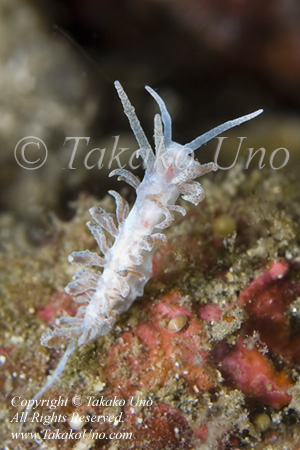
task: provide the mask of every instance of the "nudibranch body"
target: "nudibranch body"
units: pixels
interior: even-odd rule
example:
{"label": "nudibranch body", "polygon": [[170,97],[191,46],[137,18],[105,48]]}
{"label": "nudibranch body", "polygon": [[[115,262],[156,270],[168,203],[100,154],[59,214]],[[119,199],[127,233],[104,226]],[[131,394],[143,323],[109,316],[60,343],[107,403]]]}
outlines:
{"label": "nudibranch body", "polygon": [[135,299],[143,294],[144,286],[152,275],[152,259],[156,244],[166,241],[163,230],[170,226],[174,219],[174,211],[185,215],[185,209],[175,203],[180,196],[185,200],[197,205],[204,199],[204,192],[197,178],[218,168],[215,162],[201,165],[194,157],[194,151],[214,137],[227,130],[253,118],[260,114],[262,110],[225,123],[184,145],[172,141],[172,126],[171,119],[164,102],[152,88],[146,87],[147,91],[152,95],[158,104],[160,111],[154,118],[154,133],[155,153],[143,130],[132,106],[120,83],[116,81],[115,86],[139,146],[139,153],[143,160],[145,168],[145,173],[142,181],[129,171],[122,169],[113,170],[109,176],[117,175],[119,180],[124,180],[136,190],[136,200],[130,211],[128,203],[116,191],[109,191],[116,201],[116,214],[108,213],[98,207],[91,208],[90,213],[93,220],[87,224],[96,241],[101,252],[101,256],[88,250],[72,253],[69,258],[70,263],[85,266],[77,272],[72,281],[66,288],[66,292],[74,297],[74,301],[82,303],[75,317],[64,317],[59,320],[56,328],[43,334],[41,343],[49,347],[54,336],[63,337],[69,339],[69,344],[59,364],[35,399],[42,396],[63,372],[68,358],[75,348],[108,333],[113,327],[120,314],[129,309]]}

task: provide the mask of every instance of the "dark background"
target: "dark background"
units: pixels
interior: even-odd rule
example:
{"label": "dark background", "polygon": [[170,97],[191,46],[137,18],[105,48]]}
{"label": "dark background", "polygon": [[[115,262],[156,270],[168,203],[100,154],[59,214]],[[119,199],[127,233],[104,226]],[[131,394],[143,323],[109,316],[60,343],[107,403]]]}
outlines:
{"label": "dark background", "polygon": [[[294,158],[293,167],[299,167],[300,130],[299,125],[300,83],[300,3],[296,0],[228,0],[142,0],[39,0],[16,0],[16,5],[4,0],[1,15],[9,35],[1,42],[6,50],[2,56],[2,109],[8,111],[16,122],[0,131],[0,142],[2,150],[0,180],[0,208],[14,212],[18,218],[35,220],[50,211],[65,219],[70,216],[70,201],[76,199],[81,191],[101,198],[116,181],[108,180],[108,171],[86,170],[82,167],[83,156],[91,147],[112,146],[112,136],[119,134],[129,146],[135,145],[113,86],[114,80],[120,79],[150,140],[153,133],[153,116],[158,108],[143,87],[147,84],[156,89],[165,101],[173,118],[174,140],[183,144],[224,121],[264,108],[264,114],[243,129],[238,136],[245,135],[247,129],[257,133],[251,146],[265,147],[271,151],[280,146],[285,146]],[[50,156],[46,166],[34,173],[20,168],[14,160],[13,151],[16,142],[25,135],[40,136],[47,144]],[[70,148],[63,148],[64,137],[77,136],[91,136],[91,142],[78,157],[76,171],[62,170],[68,160]],[[20,91],[6,81],[23,72],[22,58],[28,59],[28,73],[34,77],[35,83],[30,92]],[[200,150],[197,156],[201,162],[210,157],[207,150],[203,159]],[[11,96],[5,103],[6,82]]]}

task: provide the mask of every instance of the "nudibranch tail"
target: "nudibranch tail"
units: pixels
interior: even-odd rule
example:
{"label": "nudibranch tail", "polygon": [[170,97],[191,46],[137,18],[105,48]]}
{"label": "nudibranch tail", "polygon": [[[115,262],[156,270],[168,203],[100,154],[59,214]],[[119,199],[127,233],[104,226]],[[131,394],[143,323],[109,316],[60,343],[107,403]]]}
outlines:
{"label": "nudibranch tail", "polygon": [[[39,391],[32,399],[31,402],[27,406],[25,410],[25,415],[28,416],[32,409],[35,402],[41,398],[56,382],[62,375],[65,369],[68,360],[71,355],[75,350],[76,344],[73,340],[68,346],[60,360],[56,368],[48,378],[47,382],[44,385]],[[21,432],[24,422],[21,422],[18,431]]]}

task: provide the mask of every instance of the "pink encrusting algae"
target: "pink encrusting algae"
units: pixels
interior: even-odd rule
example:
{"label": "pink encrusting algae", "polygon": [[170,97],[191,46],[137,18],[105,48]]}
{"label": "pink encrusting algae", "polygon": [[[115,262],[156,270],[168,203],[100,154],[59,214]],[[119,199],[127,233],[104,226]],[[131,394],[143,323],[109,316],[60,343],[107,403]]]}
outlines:
{"label": "pink encrusting algae", "polygon": [[[286,370],[276,370],[270,356],[279,356],[287,363],[294,359],[299,360],[299,352],[300,332],[291,335],[291,327],[289,315],[290,304],[298,298],[300,293],[300,283],[292,280],[289,274],[290,270],[288,261],[279,261],[272,264],[270,268],[263,272],[261,276],[253,280],[248,287],[240,293],[238,304],[246,309],[249,315],[242,328],[237,343],[232,346],[225,342],[219,343],[215,355],[216,359],[220,364],[225,377],[232,385],[239,388],[245,394],[277,409],[281,408],[291,401],[289,390],[293,383]],[[258,333],[260,344],[250,339],[253,333]],[[267,346],[268,351],[262,348],[262,344]]]}

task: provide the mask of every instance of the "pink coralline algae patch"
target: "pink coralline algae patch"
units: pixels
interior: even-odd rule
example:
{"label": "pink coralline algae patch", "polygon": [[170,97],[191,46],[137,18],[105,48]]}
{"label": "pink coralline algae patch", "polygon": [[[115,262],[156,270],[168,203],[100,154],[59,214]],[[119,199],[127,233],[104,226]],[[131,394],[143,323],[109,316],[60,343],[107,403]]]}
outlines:
{"label": "pink coralline algae patch", "polygon": [[75,316],[78,309],[79,305],[74,302],[71,296],[61,291],[56,291],[52,296],[49,302],[44,306],[37,309],[37,315],[43,320],[49,324],[53,325],[55,322],[55,320],[63,315]]}
{"label": "pink coralline algae patch", "polygon": [[[227,381],[235,388],[241,389],[243,393],[265,404],[276,408],[280,408],[288,404],[291,399],[288,390],[292,384],[285,370],[277,371],[270,358],[275,355],[280,355],[286,363],[294,358],[299,359],[299,352],[300,334],[292,335],[289,313],[289,306],[300,295],[300,283],[291,279],[291,269],[287,263],[283,261],[275,263],[259,277],[253,280],[249,286],[241,292],[239,299],[239,306],[245,308],[249,316],[242,328],[240,337],[235,345],[231,346],[223,341],[219,344],[215,353],[216,359],[220,364],[223,373]],[[248,338],[258,331],[260,341],[259,345]],[[266,345],[268,350],[262,352],[262,347]]]}
{"label": "pink coralline algae patch", "polygon": [[223,314],[221,309],[218,305],[208,304],[204,305],[199,308],[199,313],[201,318],[206,321],[217,321],[217,322],[221,319]]}
{"label": "pink coralline algae patch", "polygon": [[249,314],[249,319],[246,324],[245,330],[249,335],[254,329],[259,332],[261,340],[267,345],[270,352],[275,355],[280,355],[286,362],[294,360],[300,362],[300,334],[298,330],[292,334],[291,315],[289,312],[289,308],[292,302],[296,300],[300,295],[300,283],[292,280],[292,270],[297,268],[292,266],[289,268],[288,264],[284,261],[275,263],[257,279],[253,280],[251,284],[240,294],[239,304],[244,307]]}
{"label": "pink coralline algae patch", "polygon": [[292,385],[286,373],[282,372],[278,373],[266,356],[259,352],[257,348],[250,348],[241,336],[234,348],[230,350],[222,360],[222,369],[236,389],[239,388],[243,393],[249,396],[254,397],[265,404],[276,408],[280,408],[288,404],[292,397],[286,391]]}
{"label": "pink coralline algae patch", "polygon": [[[107,376],[124,389],[124,395],[134,393],[137,389],[146,388],[151,391],[156,390],[161,387],[169,380],[179,377],[185,381],[190,388],[199,391],[205,391],[213,386],[207,361],[207,352],[203,350],[206,343],[206,336],[201,321],[193,315],[189,308],[180,304],[180,295],[177,291],[163,296],[156,305],[151,302],[146,305],[148,320],[140,323],[130,331],[125,332],[114,346],[110,349],[106,368]],[[175,332],[170,323],[180,316],[179,323],[182,323],[182,317],[186,317],[186,325]]]}
{"label": "pink coralline algae patch", "polygon": [[[274,264],[258,278],[252,281],[249,287],[242,291],[239,300],[239,305],[241,306],[245,305],[246,310],[256,318],[268,318],[268,319],[279,323],[285,320],[285,314],[287,307],[295,297],[295,293],[291,282],[286,275],[288,271],[288,265],[284,262],[279,262]],[[300,284],[297,288],[300,294]]]}

